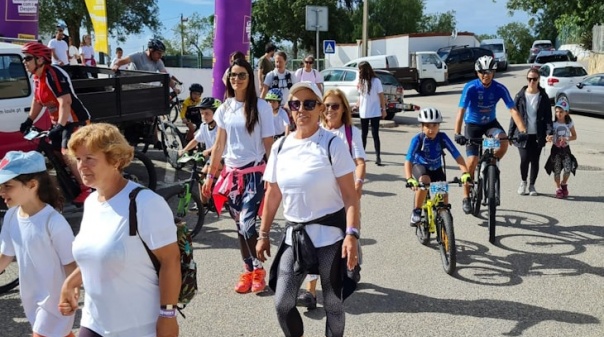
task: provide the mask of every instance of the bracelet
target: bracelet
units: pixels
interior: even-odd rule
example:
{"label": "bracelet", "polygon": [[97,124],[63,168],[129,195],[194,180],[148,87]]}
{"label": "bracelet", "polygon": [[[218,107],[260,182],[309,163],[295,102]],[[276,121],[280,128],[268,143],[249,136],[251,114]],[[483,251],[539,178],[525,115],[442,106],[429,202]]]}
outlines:
{"label": "bracelet", "polygon": [[362,184],[364,183],[364,179],[359,178],[355,180],[357,181],[355,182]]}
{"label": "bracelet", "polygon": [[207,179],[214,180],[215,178],[216,177],[212,174],[207,174],[206,177]]}
{"label": "bracelet", "polygon": [[354,236],[357,240],[360,238],[360,233],[358,229],[354,227],[347,227],[346,230],[346,235],[350,235]]}
{"label": "bracelet", "polygon": [[168,310],[160,309],[159,317],[168,318],[176,318],[176,309],[174,309]]}
{"label": "bracelet", "polygon": [[166,305],[160,305],[160,309],[163,310],[174,310],[178,309],[178,305],[174,304],[170,304]]}

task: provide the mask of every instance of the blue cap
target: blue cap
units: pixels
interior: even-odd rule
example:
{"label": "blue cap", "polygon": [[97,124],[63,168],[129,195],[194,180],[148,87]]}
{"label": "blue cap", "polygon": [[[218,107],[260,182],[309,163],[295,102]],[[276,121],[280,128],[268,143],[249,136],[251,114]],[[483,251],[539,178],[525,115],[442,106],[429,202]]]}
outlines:
{"label": "blue cap", "polygon": [[39,152],[33,151],[28,152],[16,151],[9,151],[0,162],[0,185],[20,175],[42,172],[46,171],[46,167],[44,157]]}
{"label": "blue cap", "polygon": [[565,111],[567,112],[571,109],[569,109],[569,105],[567,101],[565,100],[558,100],[558,101],[555,105],[555,107],[559,107]]}

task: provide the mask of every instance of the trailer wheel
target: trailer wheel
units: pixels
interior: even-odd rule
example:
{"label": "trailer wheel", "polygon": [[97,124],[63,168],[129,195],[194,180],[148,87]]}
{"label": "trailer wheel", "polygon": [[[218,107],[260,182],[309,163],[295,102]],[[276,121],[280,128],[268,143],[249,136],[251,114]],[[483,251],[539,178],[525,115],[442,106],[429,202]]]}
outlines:
{"label": "trailer wheel", "polygon": [[436,82],[432,79],[426,79],[421,82],[420,89],[420,94],[424,96],[428,95],[432,95],[435,93],[436,89]]}

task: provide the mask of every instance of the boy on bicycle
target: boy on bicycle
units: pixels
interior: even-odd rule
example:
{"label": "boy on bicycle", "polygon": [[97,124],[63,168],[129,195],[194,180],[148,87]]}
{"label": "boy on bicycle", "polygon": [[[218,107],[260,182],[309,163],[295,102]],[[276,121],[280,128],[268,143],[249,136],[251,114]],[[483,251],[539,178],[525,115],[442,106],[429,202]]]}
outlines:
{"label": "boy on bicycle", "polygon": [[186,137],[187,140],[191,140],[195,131],[198,130],[201,120],[198,124],[193,122],[187,115],[192,113],[192,110],[196,110],[201,101],[201,97],[203,93],[203,86],[197,83],[193,83],[189,88],[190,93],[188,97],[183,101],[182,106],[180,113],[180,116],[183,122],[187,127],[188,129]]}
{"label": "boy on bicycle", "polygon": [[[422,131],[412,138],[406,157],[406,161],[404,167],[408,185],[410,185],[415,192],[414,208],[410,220],[410,226],[415,226],[421,221],[421,207],[426,197],[427,191],[418,188],[420,182],[426,184],[431,182],[446,181],[446,177],[443,169],[441,156],[446,148],[454,158],[462,171],[461,182],[465,184],[471,180],[467,167],[463,158],[450,139],[444,132],[439,131],[442,120],[442,116],[439,110],[435,108],[424,108],[419,112],[418,120],[421,124]],[[468,191],[464,189],[464,197],[468,197]],[[445,203],[448,203],[447,198],[445,195]]]}

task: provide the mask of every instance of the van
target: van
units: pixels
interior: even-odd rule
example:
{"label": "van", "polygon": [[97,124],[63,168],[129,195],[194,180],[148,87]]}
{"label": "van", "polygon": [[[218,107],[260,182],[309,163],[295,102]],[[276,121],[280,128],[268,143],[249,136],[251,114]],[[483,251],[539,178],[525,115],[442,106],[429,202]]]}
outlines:
{"label": "van", "polygon": [[470,76],[475,76],[475,63],[477,59],[483,56],[489,56],[494,57],[494,53],[489,49],[478,47],[472,47],[466,45],[462,46],[451,46],[439,48],[437,53],[446,64],[448,68],[448,79],[457,79]]}
{"label": "van", "polygon": [[507,70],[508,65],[508,61],[507,54],[504,41],[503,39],[488,39],[482,41],[480,47],[488,49],[493,52],[495,60],[498,62],[498,70],[503,70],[503,71]]}
{"label": "van", "polygon": [[399,67],[397,57],[394,55],[376,55],[374,56],[369,56],[355,59],[345,64],[344,67],[357,67],[359,63],[365,61],[369,63],[373,69],[380,68],[394,68]]}

